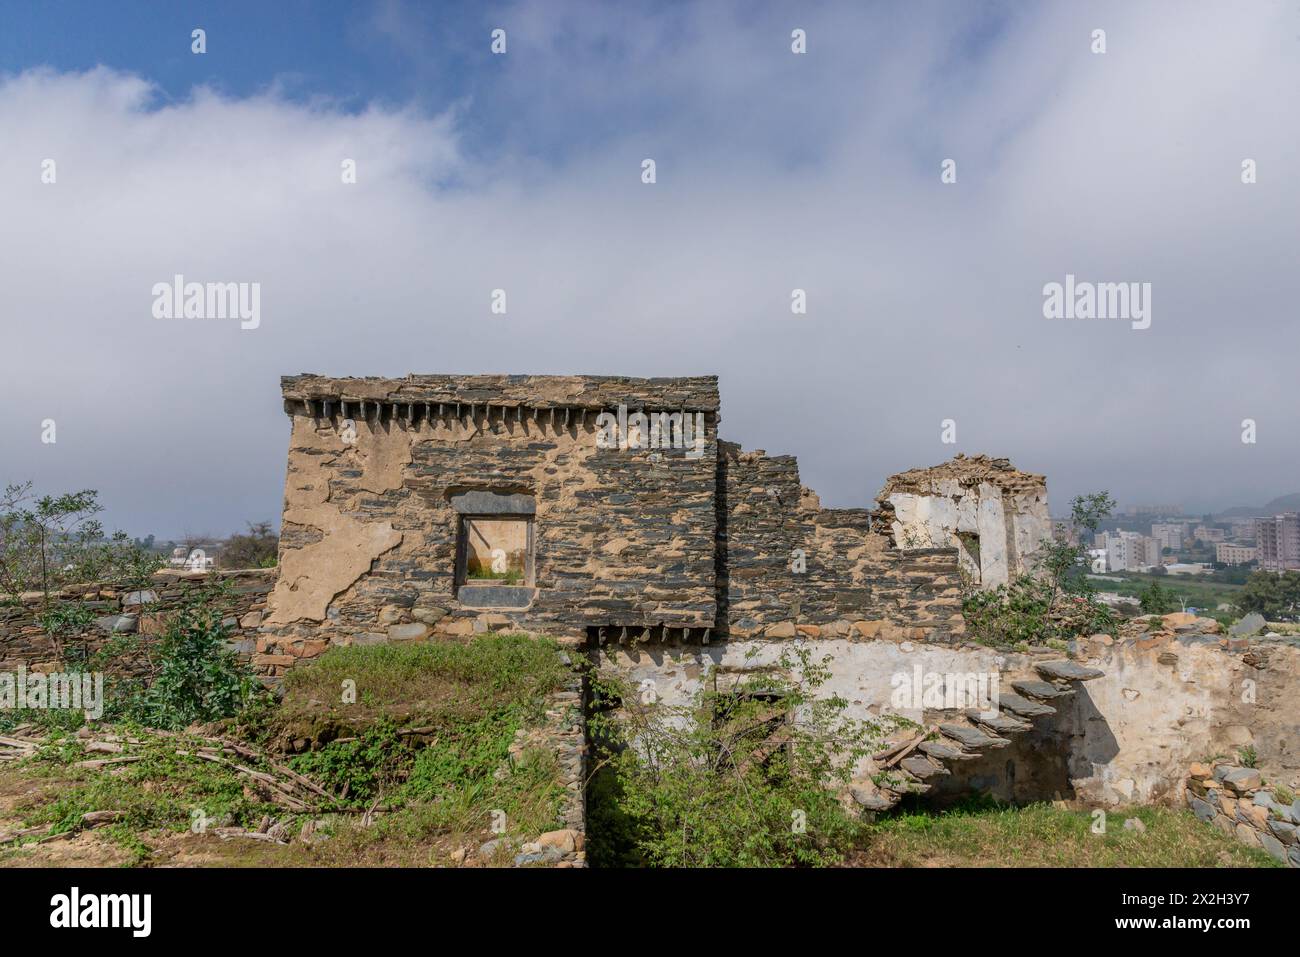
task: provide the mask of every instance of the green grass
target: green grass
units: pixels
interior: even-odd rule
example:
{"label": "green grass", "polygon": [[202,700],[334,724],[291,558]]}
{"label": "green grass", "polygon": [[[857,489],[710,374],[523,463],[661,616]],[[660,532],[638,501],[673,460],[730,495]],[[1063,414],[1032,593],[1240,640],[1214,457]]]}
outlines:
{"label": "green grass", "polygon": [[[216,843],[214,852],[253,864],[341,865],[446,863],[451,848],[479,844],[491,837],[493,812],[504,812],[507,832],[525,841],[560,825],[558,813],[564,792],[556,757],[544,746],[513,747],[517,736],[541,722],[549,694],[561,687],[569,671],[555,642],[518,636],[484,636],[470,641],[337,648],[289,674],[279,706],[261,702],[228,729],[260,743],[306,742],[307,749],[282,760],[343,798],[342,807],[362,811],[378,802],[392,811],[363,827],[358,813],[329,816],[332,838],[312,847]],[[31,759],[4,768],[36,783],[44,779],[43,793],[25,800],[17,810],[26,826],[46,826],[51,835],[75,829],[87,811],[118,811],[123,819],[95,832],[128,852],[128,864],[146,864],[160,834],[188,832],[196,810],[218,826],[255,826],[264,815],[291,822],[291,832],[318,813],[295,815],[255,797],[231,767],[175,753],[181,742],[125,726],[118,729],[143,740],[127,749],[144,759],[105,769],[76,768],[75,763],[88,757],[75,737],[66,735]],[[357,690],[355,703],[342,700],[345,681]]]}
{"label": "green grass", "polygon": [[1235,604],[1239,599],[1243,586],[1231,583],[1202,580],[1204,576],[1184,575],[1155,575],[1128,571],[1107,573],[1106,577],[1122,578],[1123,582],[1097,580],[1093,584],[1101,590],[1112,591],[1121,596],[1138,597],[1149,584],[1154,582],[1173,592],[1176,597],[1185,597],[1190,605],[1208,612],[1215,610],[1220,603]]}
{"label": "green grass", "polygon": [[[1248,848],[1195,818],[1189,811],[1150,806],[1108,810],[1103,834],[1093,834],[1093,811],[1058,808],[1049,803],[1012,807],[980,799],[943,812],[902,813],[869,825],[866,844],[852,862],[859,866],[1026,867],[1280,867],[1264,851]],[[1135,817],[1145,825],[1146,833],[1124,830],[1124,820]]]}

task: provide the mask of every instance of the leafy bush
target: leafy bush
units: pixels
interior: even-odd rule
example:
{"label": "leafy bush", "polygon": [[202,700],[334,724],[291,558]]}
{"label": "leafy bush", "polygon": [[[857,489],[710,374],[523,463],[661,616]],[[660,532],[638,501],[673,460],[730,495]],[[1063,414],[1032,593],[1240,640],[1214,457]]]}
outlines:
{"label": "leafy bush", "polygon": [[[993,645],[1043,644],[1063,642],[1085,635],[1113,631],[1117,623],[1111,610],[1099,602],[1086,576],[1089,560],[1086,547],[1061,541],[1044,541],[1040,566],[1034,574],[1023,575],[997,588],[968,591],[963,600],[963,612],[970,634],[976,641]],[[1072,520],[1075,527],[1087,533],[1095,532],[1101,521],[1114,508],[1114,502],[1105,491],[1075,498],[1072,503]]]}
{"label": "leafy bush", "polygon": [[877,747],[886,731],[902,723],[892,718],[873,725],[844,717],[847,701],[839,696],[816,698],[816,690],[829,678],[828,658],[815,662],[805,648],[786,650],[774,668],[751,673],[732,687],[705,686],[684,707],[641,701],[617,679],[592,676],[598,706],[621,701],[622,708],[594,713],[588,725],[598,748],[599,766],[589,789],[589,834],[591,859],[594,865],[710,866],[714,867],[820,865],[839,862],[852,846],[862,827],[857,815],[839,803],[857,763]]}
{"label": "leafy bush", "polygon": [[225,584],[219,583],[187,598],[167,619],[164,632],[153,642],[139,644],[152,666],[143,680],[123,679],[114,684],[124,715],[148,726],[176,730],[197,722],[206,722],[233,716],[252,701],[261,688],[248,669],[239,662],[237,653],[227,647],[231,631],[223,622],[222,597]]}

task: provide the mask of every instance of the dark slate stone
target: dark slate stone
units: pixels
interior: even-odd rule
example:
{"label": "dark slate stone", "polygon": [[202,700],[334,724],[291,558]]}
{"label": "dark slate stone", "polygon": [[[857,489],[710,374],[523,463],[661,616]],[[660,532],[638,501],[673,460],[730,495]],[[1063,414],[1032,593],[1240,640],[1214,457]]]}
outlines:
{"label": "dark slate stone", "polygon": [[1033,727],[1030,723],[1001,713],[987,714],[977,709],[972,708],[965,711],[967,718],[981,725],[1001,734],[1006,734],[1029,730]]}
{"label": "dark slate stone", "polygon": [[462,586],[458,593],[457,598],[464,606],[474,608],[497,608],[520,609],[528,607],[538,593],[535,588],[515,586],[473,585]]}
{"label": "dark slate stone", "polygon": [[850,793],[856,803],[870,811],[883,811],[892,808],[898,799],[891,799],[878,792],[867,793],[864,789],[855,786],[850,788]]}
{"label": "dark slate stone", "polygon": [[1286,863],[1287,857],[1287,850],[1276,838],[1269,834],[1261,833],[1257,836],[1261,844],[1266,851],[1279,862]]}
{"label": "dark slate stone", "polygon": [[1006,747],[1010,742],[1006,739],[988,735],[978,729],[965,725],[941,724],[938,729],[946,736],[959,742],[963,747],[977,750]]}
{"label": "dark slate stone", "polygon": [[473,490],[451,495],[450,502],[452,507],[457,513],[489,515],[503,514],[508,515],[533,515],[536,511],[535,498],[530,495],[519,493],[504,493],[485,490]]}
{"label": "dark slate stone", "polygon": [[1035,670],[1048,679],[1067,681],[1083,681],[1092,680],[1103,676],[1104,672],[1100,670],[1083,666],[1068,660],[1062,660],[1040,663],[1035,665]]}
{"label": "dark slate stone", "polygon": [[998,706],[1026,718],[1048,715],[1056,713],[1054,708],[1047,705],[1029,700],[1018,695],[1005,693],[998,696]]}
{"label": "dark slate stone", "polygon": [[937,741],[927,741],[921,743],[917,748],[932,758],[942,761],[957,760],[971,760],[978,756],[967,752],[960,748]]}
{"label": "dark slate stone", "polygon": [[1197,797],[1192,797],[1189,802],[1192,810],[1196,817],[1204,822],[1209,823],[1214,821],[1217,812],[1214,807]]}
{"label": "dark slate stone", "polygon": [[1275,837],[1287,844],[1297,844],[1297,826],[1289,822],[1270,819],[1267,824]]}
{"label": "dark slate stone", "polygon": [[922,780],[937,776],[941,776],[951,774],[947,769],[923,756],[909,756],[901,761],[899,765],[902,769]]}

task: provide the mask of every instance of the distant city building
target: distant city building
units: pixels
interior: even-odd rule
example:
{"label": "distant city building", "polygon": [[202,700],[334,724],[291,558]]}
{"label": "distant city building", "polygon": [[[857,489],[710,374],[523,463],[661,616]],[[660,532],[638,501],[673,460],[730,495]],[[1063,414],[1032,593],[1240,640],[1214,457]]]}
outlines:
{"label": "distant city building", "polygon": [[1264,570],[1279,571],[1300,569],[1300,513],[1288,512],[1274,517],[1256,520],[1256,542],[1259,567]]}
{"label": "distant city building", "polygon": [[1216,548],[1216,561],[1231,565],[1240,565],[1255,561],[1257,557],[1257,547],[1231,543],[1217,543]]}
{"label": "distant city building", "polygon": [[1169,548],[1173,551],[1177,551],[1182,548],[1186,529],[1185,525],[1181,523],[1158,523],[1151,526],[1151,535],[1160,542],[1162,548]]}
{"label": "distant city building", "polygon": [[1103,574],[1107,569],[1107,557],[1105,548],[1095,548],[1088,550],[1088,554],[1090,563],[1090,572],[1093,574]]}
{"label": "distant city building", "polygon": [[1177,505],[1137,505],[1127,509],[1128,514],[1139,516],[1178,516],[1183,514],[1182,507]]}
{"label": "distant city building", "polygon": [[1225,537],[1225,533],[1223,529],[1212,526],[1202,525],[1197,525],[1193,531],[1193,536],[1195,540],[1209,543],[1215,543],[1224,541]]}
{"label": "distant city building", "polygon": [[1203,563],[1175,563],[1164,566],[1169,575],[1193,575],[1206,574],[1212,570],[1209,566]]}
{"label": "distant city building", "polygon": [[1256,518],[1248,519],[1235,519],[1231,521],[1229,530],[1230,536],[1234,542],[1251,544],[1255,542],[1256,534]]}
{"label": "distant city building", "polygon": [[1108,571],[1136,570],[1161,563],[1161,545],[1157,539],[1133,532],[1121,531],[1106,534],[1105,539],[1106,562]]}

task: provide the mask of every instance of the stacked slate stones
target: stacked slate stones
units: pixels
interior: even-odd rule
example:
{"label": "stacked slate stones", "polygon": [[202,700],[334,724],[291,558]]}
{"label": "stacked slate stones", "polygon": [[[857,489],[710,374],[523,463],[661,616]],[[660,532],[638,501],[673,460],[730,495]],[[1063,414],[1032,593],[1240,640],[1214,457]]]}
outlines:
{"label": "stacked slate stones", "polygon": [[1041,680],[1016,680],[1011,683],[1015,693],[999,695],[999,710],[991,713],[969,708],[953,720],[938,725],[939,738],[923,740],[908,754],[886,769],[885,783],[873,790],[857,787],[850,789],[854,800],[870,812],[892,809],[906,794],[921,794],[931,789],[928,780],[950,774],[946,763],[974,759],[979,753],[1008,747],[1011,736],[1031,730],[1035,719],[1056,714],[1056,709],[1049,702],[1073,695],[1079,683],[1101,677],[1105,672],[1067,660],[1039,662],[1035,667]]}

